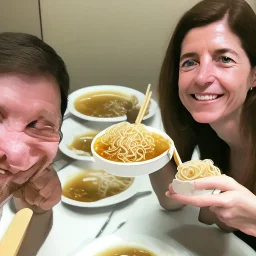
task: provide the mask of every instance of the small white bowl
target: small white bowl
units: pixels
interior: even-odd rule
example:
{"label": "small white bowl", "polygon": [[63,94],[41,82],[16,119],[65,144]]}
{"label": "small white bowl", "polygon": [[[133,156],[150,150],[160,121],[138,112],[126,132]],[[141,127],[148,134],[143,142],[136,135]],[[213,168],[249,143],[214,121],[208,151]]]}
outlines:
{"label": "small white bowl", "polygon": [[194,187],[193,184],[194,181],[182,181],[176,178],[172,181],[173,189],[177,194],[188,195],[205,195],[214,194],[218,194],[222,191],[213,189],[211,190],[199,190]]}
{"label": "small white bowl", "polygon": [[154,172],[160,169],[168,163],[171,159],[175,148],[174,143],[170,137],[165,133],[157,129],[148,126],[144,126],[150,131],[161,135],[165,138],[170,141],[170,148],[160,155],[152,159],[144,161],[138,162],[128,163],[112,161],[106,159],[100,156],[95,152],[94,148],[94,144],[99,137],[105,133],[107,129],[102,131],[94,137],[91,146],[91,150],[94,158],[95,164],[97,168],[103,169],[111,174],[118,176],[127,177],[134,177],[142,175],[146,175]]}
{"label": "small white bowl", "polygon": [[[115,91],[119,93],[122,93],[128,96],[134,95],[137,97],[138,101],[138,106],[141,106],[145,96],[142,92],[136,90],[128,87],[126,87],[115,85],[95,85],[93,86],[85,87],[75,91],[69,95],[68,100],[68,110],[74,115],[82,119],[91,121],[100,122],[121,122],[127,120],[127,116],[125,114],[125,116],[106,118],[96,117],[85,115],[77,111],[75,107],[74,108],[74,103],[77,98],[87,93],[95,92],[108,91]],[[156,113],[158,106],[156,102],[152,99],[150,100],[149,113],[145,116],[144,116],[143,120],[145,120],[151,117]]]}

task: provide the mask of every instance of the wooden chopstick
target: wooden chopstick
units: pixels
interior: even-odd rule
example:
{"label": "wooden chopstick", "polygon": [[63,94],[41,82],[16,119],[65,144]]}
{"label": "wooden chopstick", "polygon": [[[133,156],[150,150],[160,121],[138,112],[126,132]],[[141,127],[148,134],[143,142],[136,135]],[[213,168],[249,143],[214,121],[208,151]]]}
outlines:
{"label": "wooden chopstick", "polygon": [[150,100],[152,93],[150,90],[151,84],[148,84],[147,90],[141,107],[135,122],[135,124],[139,124],[142,120],[146,111],[147,108],[150,101]]}
{"label": "wooden chopstick", "polygon": [[27,229],[33,214],[33,210],[26,208],[25,208],[17,212],[2,239],[0,242],[0,255],[7,256],[16,256],[24,239]]}
{"label": "wooden chopstick", "polygon": [[138,123],[142,123],[141,122],[147,109],[148,105],[149,104],[152,93],[151,91],[150,91],[147,97],[144,105],[142,109],[141,114],[138,120]]}
{"label": "wooden chopstick", "polygon": [[178,165],[182,164],[182,162],[177,150],[176,148],[176,146],[173,154],[174,160],[177,166],[180,166]]}

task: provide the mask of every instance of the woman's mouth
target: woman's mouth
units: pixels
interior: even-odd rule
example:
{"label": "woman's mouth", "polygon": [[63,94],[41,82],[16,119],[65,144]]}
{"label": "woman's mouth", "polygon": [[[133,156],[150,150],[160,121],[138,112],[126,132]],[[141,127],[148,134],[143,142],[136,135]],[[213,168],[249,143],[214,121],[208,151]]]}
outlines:
{"label": "woman's mouth", "polygon": [[204,95],[200,94],[192,94],[192,97],[198,101],[212,101],[217,99],[223,96],[223,94],[202,94]]}

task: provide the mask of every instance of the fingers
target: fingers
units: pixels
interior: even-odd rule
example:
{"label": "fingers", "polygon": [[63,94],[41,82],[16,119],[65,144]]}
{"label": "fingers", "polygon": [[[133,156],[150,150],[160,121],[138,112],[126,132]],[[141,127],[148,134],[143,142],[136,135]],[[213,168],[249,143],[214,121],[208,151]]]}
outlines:
{"label": "fingers", "polygon": [[244,187],[242,186],[232,178],[228,176],[224,175],[220,175],[222,176],[214,176],[197,179],[193,181],[193,186],[197,189],[201,190],[206,189],[217,189],[223,191],[229,191],[240,190],[244,190]]}
{"label": "fingers", "polygon": [[58,186],[52,191],[52,195],[55,195],[47,199],[43,199],[39,205],[38,206],[44,210],[50,210],[54,205],[58,204],[61,199],[61,197],[62,191],[60,186]]}
{"label": "fingers", "polygon": [[[216,189],[214,190],[219,190],[223,192],[228,191],[238,191],[236,190],[244,191],[248,191],[247,189],[232,178],[228,176],[224,175],[220,175],[222,176],[214,176],[197,179],[191,182],[190,184],[195,188],[199,190],[204,190],[204,189],[209,190]],[[170,184],[168,189],[171,194],[176,194],[176,193],[173,188],[172,184]]]}
{"label": "fingers", "polygon": [[53,206],[59,202],[61,197],[62,191],[60,182],[58,177],[54,169],[48,168],[41,172],[41,176],[26,183],[26,185],[16,192],[14,196],[24,200],[31,205],[35,205],[39,207],[44,210],[48,210],[52,208]]}
{"label": "fingers", "polygon": [[51,167],[49,166],[40,171],[35,174],[30,180],[30,182],[34,184],[38,183],[39,187],[40,185],[40,181],[42,184],[42,179],[47,178],[49,176],[56,174],[56,171]]}
{"label": "fingers", "polygon": [[47,185],[46,185],[42,188],[40,189],[39,193],[42,197],[47,198],[50,196],[56,187],[61,187],[60,182],[57,176],[53,177],[50,176],[48,180]]}
{"label": "fingers", "polygon": [[173,194],[167,191],[166,196],[183,204],[196,206],[197,207],[201,207],[218,206],[223,207],[221,206],[225,205],[225,200],[223,200],[222,196],[221,198],[222,194],[216,195],[205,195],[189,196],[178,194]]}
{"label": "fingers", "polygon": [[30,182],[34,187],[35,188],[40,190],[45,187],[47,183],[54,179],[54,176],[58,176],[57,175],[54,169],[46,168],[42,173],[41,171],[41,175],[33,178],[33,179],[30,180]]}
{"label": "fingers", "polygon": [[40,172],[44,167],[43,161],[39,161],[29,169],[26,171],[17,173],[12,181],[17,184],[19,184],[21,185],[28,181],[35,173]]}
{"label": "fingers", "polygon": [[216,194],[194,195],[184,195],[175,193],[173,189],[173,185],[171,183],[169,186],[169,190],[170,191],[166,192],[166,196],[170,198],[183,204],[196,206],[197,207],[211,207],[209,206],[218,207],[226,207],[224,208],[232,207],[237,204],[241,201],[242,195],[246,195],[249,193],[242,193],[238,190],[234,191],[226,191],[220,194]]}

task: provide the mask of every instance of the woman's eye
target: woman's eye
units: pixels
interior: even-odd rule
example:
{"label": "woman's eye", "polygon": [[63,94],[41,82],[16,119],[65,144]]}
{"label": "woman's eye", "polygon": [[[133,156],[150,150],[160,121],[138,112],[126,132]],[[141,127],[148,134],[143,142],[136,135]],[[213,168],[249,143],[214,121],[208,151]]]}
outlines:
{"label": "woman's eye", "polygon": [[36,128],[37,120],[35,120],[31,122],[26,126],[29,128]]}
{"label": "woman's eye", "polygon": [[222,62],[225,63],[229,63],[234,61],[230,58],[226,56],[222,56],[221,59]]}
{"label": "woman's eye", "polygon": [[182,65],[182,67],[190,67],[194,65],[195,65],[195,61],[191,60],[189,60],[185,61]]}

